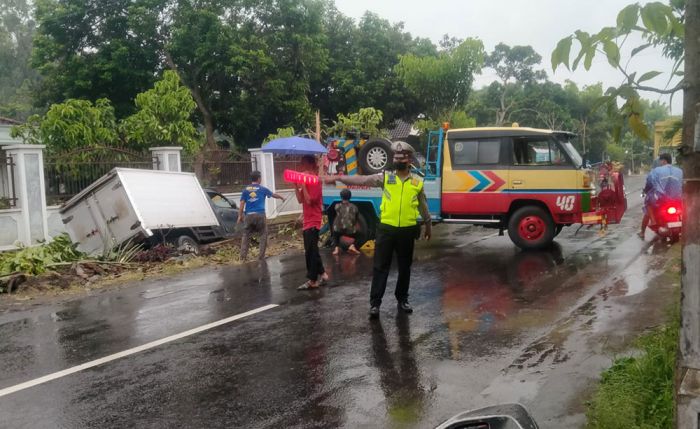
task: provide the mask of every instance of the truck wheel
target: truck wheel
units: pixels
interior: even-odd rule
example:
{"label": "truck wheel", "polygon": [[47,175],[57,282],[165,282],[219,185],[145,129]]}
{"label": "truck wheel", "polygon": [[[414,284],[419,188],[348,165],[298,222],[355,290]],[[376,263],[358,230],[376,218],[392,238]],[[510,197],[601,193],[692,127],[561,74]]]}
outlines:
{"label": "truck wheel", "polygon": [[359,164],[363,174],[374,174],[383,172],[384,170],[388,168],[393,157],[393,153],[391,150],[391,144],[388,140],[378,139],[371,140],[364,144],[359,153]]}
{"label": "truck wheel", "polygon": [[199,254],[199,245],[195,239],[187,235],[182,235],[177,238],[177,249],[182,253],[191,253],[196,255]]}
{"label": "truck wheel", "polygon": [[537,249],[541,249],[551,244],[555,234],[555,226],[549,214],[541,208],[536,206],[526,206],[515,211],[510,218],[508,226],[508,234],[514,244],[524,250]]}

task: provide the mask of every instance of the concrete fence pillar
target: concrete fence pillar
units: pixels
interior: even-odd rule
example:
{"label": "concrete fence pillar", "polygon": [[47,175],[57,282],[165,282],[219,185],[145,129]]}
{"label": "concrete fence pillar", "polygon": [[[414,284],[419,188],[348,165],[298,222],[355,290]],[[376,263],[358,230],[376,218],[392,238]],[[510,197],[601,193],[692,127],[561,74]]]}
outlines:
{"label": "concrete fence pillar", "polygon": [[48,233],[43,153],[44,145],[29,145],[21,144],[17,145],[5,146],[4,149],[8,155],[12,157],[14,164],[12,180],[14,184],[17,201],[17,208],[21,210],[20,221],[17,240],[26,246],[34,245],[49,239]]}
{"label": "concrete fence pillar", "polygon": [[182,147],[154,147],[149,149],[151,151],[153,158],[153,169],[156,170],[176,172],[181,172],[181,155]]}
{"label": "concrete fence pillar", "polygon": [[[262,152],[261,148],[248,149],[251,157],[251,167],[253,171],[258,170],[261,174],[261,184],[269,189],[273,192],[276,192],[276,188],[274,164],[274,159],[273,154]],[[268,198],[265,203],[266,213],[268,218],[273,218],[277,216],[277,205],[278,201],[275,199]]]}

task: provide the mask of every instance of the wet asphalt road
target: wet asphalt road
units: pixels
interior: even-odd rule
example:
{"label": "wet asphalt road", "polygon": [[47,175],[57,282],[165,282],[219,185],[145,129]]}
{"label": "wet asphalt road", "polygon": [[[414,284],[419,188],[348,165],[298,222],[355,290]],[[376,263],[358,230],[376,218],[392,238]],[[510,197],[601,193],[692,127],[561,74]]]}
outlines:
{"label": "wet asphalt road", "polygon": [[674,299],[674,284],[659,276],[673,248],[637,237],[640,178],[628,181],[630,207],[622,225],[612,226],[604,237],[595,229],[565,228],[551,251],[519,252],[506,237],[499,237],[490,230],[444,225],[436,227],[434,240],[417,247],[410,294],[415,314],[398,317],[390,285],[378,323],[367,320],[371,258],[322,255],[333,280],[319,291],[298,292],[294,289],[305,280],[303,256],[289,255],[243,266],[197,270],[175,278],[152,281],[75,300],[0,314],[0,390],[272,303],[278,307],[132,355],[0,397],[0,426],[10,428],[213,427],[232,428],[431,427],[461,411],[500,402],[518,401],[529,407],[543,428],[580,426],[585,420],[582,404],[600,370],[639,332],[662,321],[666,305]]}

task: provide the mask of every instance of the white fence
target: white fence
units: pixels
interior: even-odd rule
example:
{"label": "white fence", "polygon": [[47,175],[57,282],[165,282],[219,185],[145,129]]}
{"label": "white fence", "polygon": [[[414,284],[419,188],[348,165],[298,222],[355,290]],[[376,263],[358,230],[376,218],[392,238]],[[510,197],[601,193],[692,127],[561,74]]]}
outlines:
{"label": "white fence", "polygon": [[[13,189],[15,201],[11,208],[0,208],[0,251],[13,250],[23,246],[30,246],[46,241],[66,231],[59,212],[59,206],[47,206],[44,177],[43,145],[16,145],[2,146],[3,151],[14,161],[11,169],[9,165],[0,167],[0,177],[3,189]],[[275,181],[274,158],[271,154],[262,153],[260,149],[250,150],[253,165],[261,172],[263,185],[285,197],[285,202],[270,198],[266,202],[267,217],[271,219],[281,215],[297,214],[301,213],[301,206],[297,201],[292,189],[277,190]],[[180,171],[180,148],[174,147],[152,148],[154,156],[167,161],[155,164],[162,170]],[[224,195],[238,205],[241,193],[231,193]]]}

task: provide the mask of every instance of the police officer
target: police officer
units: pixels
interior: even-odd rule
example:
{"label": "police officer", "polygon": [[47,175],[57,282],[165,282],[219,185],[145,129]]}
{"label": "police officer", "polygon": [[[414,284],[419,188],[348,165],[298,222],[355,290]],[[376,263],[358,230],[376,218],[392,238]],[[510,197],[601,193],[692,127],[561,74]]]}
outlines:
{"label": "police officer", "polygon": [[399,311],[411,314],[413,310],[408,301],[408,294],[415,239],[420,236],[420,226],[417,221],[419,211],[425,225],[424,239],[430,240],[431,234],[431,220],[421,178],[411,173],[410,168],[414,150],[408,143],[398,141],[392,144],[394,166],[393,170],[371,175],[339,176],[329,176],[323,179],[328,183],[341,182],[347,185],[378,187],[383,188],[380,218],[380,223],[377,228],[376,235],[373,275],[370,294],[370,317],[375,318],[379,316],[380,307],[385,290],[393,255],[396,253],[398,264],[398,277],[395,292]]}

